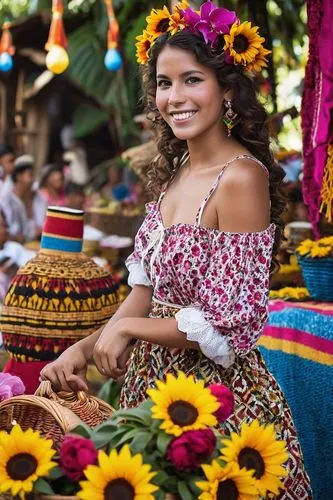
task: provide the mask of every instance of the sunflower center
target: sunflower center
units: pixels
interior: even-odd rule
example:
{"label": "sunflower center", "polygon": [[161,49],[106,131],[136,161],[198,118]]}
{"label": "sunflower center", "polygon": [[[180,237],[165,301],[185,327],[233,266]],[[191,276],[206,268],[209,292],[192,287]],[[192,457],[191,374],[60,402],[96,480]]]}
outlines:
{"label": "sunflower center", "polygon": [[168,408],[168,412],[174,424],[181,426],[181,427],[191,425],[196,421],[198,416],[198,412],[196,408],[192,405],[185,401],[179,400],[172,403]]}
{"label": "sunflower center", "polygon": [[160,20],[158,24],[157,23],[156,31],[159,32],[163,33],[167,32],[167,31],[169,27],[170,21],[168,18],[163,18],[165,19]]}
{"label": "sunflower center", "polygon": [[255,449],[248,447],[244,447],[246,448],[242,449],[238,457],[238,461],[240,468],[244,467],[249,470],[256,470],[254,475],[256,479],[260,479],[263,475],[265,471],[265,465],[263,460],[259,452]]}
{"label": "sunflower center", "polygon": [[133,500],[135,496],[135,491],[133,487],[126,479],[118,478],[108,483],[104,490],[104,500]]}
{"label": "sunflower center", "polygon": [[33,474],[36,470],[38,464],[36,459],[31,455],[27,453],[19,453],[10,458],[8,462],[6,467],[8,475],[11,479],[18,481],[23,481]]}
{"label": "sunflower center", "polygon": [[146,51],[148,51],[150,49],[151,43],[148,39],[147,41],[146,39],[145,44],[144,46]]}
{"label": "sunflower center", "polygon": [[217,497],[216,495],[217,500],[226,500],[224,499],[233,500],[237,500],[239,497],[239,492],[237,487],[235,483],[232,479],[226,479],[226,480],[219,483],[217,493]]}
{"label": "sunflower center", "polygon": [[247,38],[243,35],[237,35],[234,40],[233,47],[236,53],[240,53],[244,52],[248,49],[249,45],[249,42]]}

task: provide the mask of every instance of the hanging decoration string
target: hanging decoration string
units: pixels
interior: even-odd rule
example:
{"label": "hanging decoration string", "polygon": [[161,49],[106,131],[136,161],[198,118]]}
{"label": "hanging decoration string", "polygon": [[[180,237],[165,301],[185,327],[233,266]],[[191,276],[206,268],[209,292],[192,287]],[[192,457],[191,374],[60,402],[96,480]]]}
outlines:
{"label": "hanging decoration string", "polygon": [[109,23],[107,38],[108,49],[106,53],[104,61],[106,68],[110,71],[115,71],[119,70],[122,65],[122,59],[120,54],[118,50],[119,26],[118,22],[115,16],[113,7],[112,0],[105,0],[106,7]]}
{"label": "hanging decoration string", "polygon": [[2,34],[0,42],[0,71],[9,72],[13,67],[13,57],[12,57],[15,53],[15,49],[12,43],[12,36],[10,30],[11,24],[8,22],[4,22],[2,30]]}
{"label": "hanging decoration string", "polygon": [[56,74],[61,74],[69,67],[69,59],[67,51],[66,51],[68,44],[63,22],[63,13],[64,11],[63,0],[52,0],[52,18],[48,40],[45,46],[45,48],[48,52],[46,59],[46,65],[49,70]]}

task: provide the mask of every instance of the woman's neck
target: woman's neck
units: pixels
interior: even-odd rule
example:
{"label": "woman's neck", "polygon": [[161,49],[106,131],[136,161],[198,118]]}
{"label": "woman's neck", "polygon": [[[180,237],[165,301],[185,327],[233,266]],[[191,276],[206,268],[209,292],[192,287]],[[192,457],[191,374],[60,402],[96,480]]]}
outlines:
{"label": "woman's neck", "polygon": [[190,169],[195,170],[200,170],[214,166],[215,166],[222,162],[230,156],[234,147],[234,143],[232,139],[228,138],[223,126],[221,124],[217,124],[213,129],[211,128],[199,136],[191,140],[187,141],[188,149],[190,157]]}

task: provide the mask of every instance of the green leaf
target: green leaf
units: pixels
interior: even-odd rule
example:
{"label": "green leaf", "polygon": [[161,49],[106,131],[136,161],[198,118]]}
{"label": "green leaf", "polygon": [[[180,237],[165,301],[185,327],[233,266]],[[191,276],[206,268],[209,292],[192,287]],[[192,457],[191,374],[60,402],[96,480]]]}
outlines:
{"label": "green leaf", "polygon": [[168,474],[164,471],[159,471],[157,475],[153,478],[152,482],[158,486],[161,486],[167,482],[170,478]]}
{"label": "green leaf", "polygon": [[193,496],[190,490],[185,482],[181,481],[179,481],[177,485],[178,492],[182,500],[193,500]]}
{"label": "green leaf", "polygon": [[77,434],[81,436],[86,438],[90,438],[92,430],[91,429],[88,425],[83,422],[81,423],[71,431],[71,434]]}
{"label": "green leaf", "polygon": [[102,399],[112,406],[113,408],[118,409],[119,407],[119,402],[121,387],[121,385],[113,379],[111,378],[106,382],[104,383],[99,392],[98,396],[101,400]]}
{"label": "green leaf", "polygon": [[160,489],[154,493],[154,496],[156,500],[164,500],[165,498],[165,492],[162,490]]}
{"label": "green leaf", "polygon": [[172,439],[172,436],[171,436],[167,434],[163,431],[162,431],[158,433],[157,442],[157,449],[162,453],[160,454],[165,455],[167,447]]}
{"label": "green leaf", "polygon": [[150,411],[148,411],[144,408],[138,407],[139,408],[135,408],[127,410],[122,410],[118,411],[113,414],[112,418],[121,418],[125,420],[127,422],[131,421],[138,422],[150,427],[152,422],[151,415]]}
{"label": "green leaf", "polygon": [[146,448],[148,444],[153,438],[154,437],[150,432],[146,431],[138,431],[136,435],[131,444],[131,448],[133,453],[139,453],[143,452]]}
{"label": "green leaf", "polygon": [[64,474],[60,467],[57,466],[50,470],[50,471],[48,474],[48,478],[52,480],[55,480],[63,476]]}
{"label": "green leaf", "polygon": [[42,478],[39,478],[34,484],[34,490],[39,493],[50,495],[54,495],[54,492],[50,485]]}
{"label": "green leaf", "polygon": [[114,426],[109,426],[96,432],[93,432],[91,438],[94,444],[97,449],[103,448],[105,446],[109,443],[113,436],[113,432],[115,431],[116,427]]}
{"label": "green leaf", "polygon": [[138,432],[137,429],[131,429],[133,430],[129,431],[124,435],[123,435],[117,443],[117,446],[119,446],[126,443],[130,444],[132,439],[135,437]]}

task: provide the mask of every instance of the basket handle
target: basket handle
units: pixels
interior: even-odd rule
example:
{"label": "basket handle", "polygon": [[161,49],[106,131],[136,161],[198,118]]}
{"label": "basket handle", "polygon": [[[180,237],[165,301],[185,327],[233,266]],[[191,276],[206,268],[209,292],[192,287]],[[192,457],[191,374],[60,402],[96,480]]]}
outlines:
{"label": "basket handle", "polygon": [[62,399],[73,398],[73,397],[82,403],[86,401],[88,398],[87,394],[83,391],[74,392],[76,391],[69,392],[61,391],[57,394],[52,388],[51,382],[48,380],[43,380],[40,384],[35,393],[36,396],[44,397],[48,399],[58,401]]}

